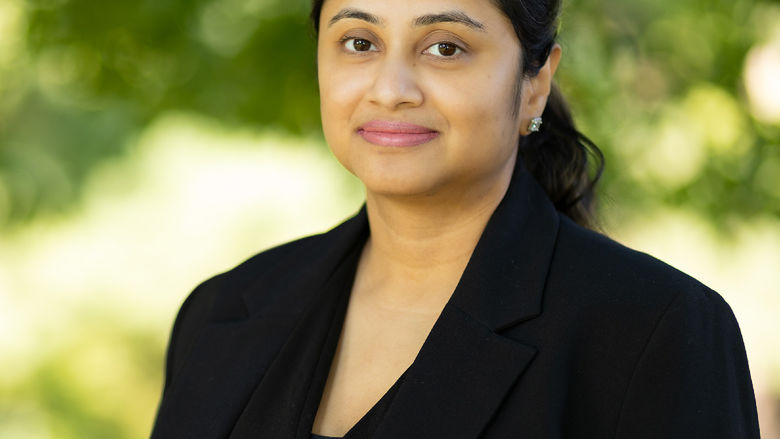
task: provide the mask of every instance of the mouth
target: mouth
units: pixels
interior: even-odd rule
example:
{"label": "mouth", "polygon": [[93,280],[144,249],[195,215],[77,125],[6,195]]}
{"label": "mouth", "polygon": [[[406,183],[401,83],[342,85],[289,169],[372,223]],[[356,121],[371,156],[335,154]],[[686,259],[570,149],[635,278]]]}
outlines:
{"label": "mouth", "polygon": [[357,131],[362,138],[368,142],[377,145],[395,147],[408,147],[420,145],[428,142],[439,136],[439,132],[430,128],[405,122],[382,120],[373,120],[361,126]]}

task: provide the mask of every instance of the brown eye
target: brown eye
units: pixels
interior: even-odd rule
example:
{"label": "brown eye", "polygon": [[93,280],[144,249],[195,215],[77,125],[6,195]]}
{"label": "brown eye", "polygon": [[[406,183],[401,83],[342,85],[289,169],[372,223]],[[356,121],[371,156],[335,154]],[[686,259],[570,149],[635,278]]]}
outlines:
{"label": "brown eye", "polygon": [[370,50],[371,44],[371,43],[366,40],[359,39],[355,39],[353,42],[353,48],[358,51],[366,51]]}
{"label": "brown eye", "polygon": [[449,43],[439,43],[437,49],[440,55],[445,56],[447,57],[452,56],[456,53],[457,49],[458,48],[454,45]]}
{"label": "brown eye", "polygon": [[346,50],[353,52],[365,52],[373,50],[373,44],[369,40],[357,38],[350,38],[344,41],[344,46]]}
{"label": "brown eye", "polygon": [[441,58],[454,57],[459,54],[462,50],[459,46],[453,43],[445,42],[439,42],[427,48],[424,53],[426,53]]}

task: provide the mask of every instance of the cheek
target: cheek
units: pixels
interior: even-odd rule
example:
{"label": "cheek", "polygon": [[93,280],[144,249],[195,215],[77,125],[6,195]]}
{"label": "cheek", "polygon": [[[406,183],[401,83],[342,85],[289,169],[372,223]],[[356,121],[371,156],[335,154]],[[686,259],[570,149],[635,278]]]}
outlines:
{"label": "cheek", "polygon": [[494,68],[471,72],[467,75],[459,75],[439,84],[437,95],[441,111],[446,115],[454,140],[460,143],[473,144],[478,141],[484,148],[499,147],[508,147],[518,127],[512,115],[516,76],[514,70],[505,66],[498,68]]}
{"label": "cheek", "polygon": [[350,147],[354,130],[359,122],[356,118],[358,114],[357,110],[362,98],[365,94],[367,75],[356,70],[356,66],[344,65],[335,66],[332,62],[325,61],[320,64],[318,75],[320,94],[320,107],[323,133],[328,146],[337,160],[348,170],[352,172],[353,166]]}
{"label": "cheek", "polygon": [[319,72],[320,102],[322,122],[326,137],[336,134],[351,134],[350,130],[346,128],[354,123],[355,111],[363,96],[368,86],[367,79],[368,75],[364,72],[362,73],[353,66],[342,66],[333,69],[329,63],[321,66]]}
{"label": "cheek", "polygon": [[326,62],[320,66],[318,79],[320,88],[321,104],[324,108],[336,109],[336,107],[347,105],[347,106],[356,104],[364,94],[369,84],[368,79],[370,75],[366,68],[359,65],[352,65],[335,62]]}

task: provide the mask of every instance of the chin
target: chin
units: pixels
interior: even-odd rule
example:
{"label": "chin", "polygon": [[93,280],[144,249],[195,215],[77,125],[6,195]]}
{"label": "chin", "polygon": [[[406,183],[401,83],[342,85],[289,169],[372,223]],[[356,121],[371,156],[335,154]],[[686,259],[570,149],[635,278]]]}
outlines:
{"label": "chin", "polygon": [[355,172],[355,174],[363,183],[367,192],[383,196],[404,197],[411,197],[428,196],[434,194],[441,186],[430,173],[420,172],[390,172],[383,170],[384,171],[366,172]]}

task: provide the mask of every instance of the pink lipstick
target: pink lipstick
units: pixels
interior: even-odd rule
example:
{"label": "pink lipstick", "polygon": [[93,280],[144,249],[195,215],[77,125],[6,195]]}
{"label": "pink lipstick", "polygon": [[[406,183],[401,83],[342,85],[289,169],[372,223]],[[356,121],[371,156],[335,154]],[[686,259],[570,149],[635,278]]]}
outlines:
{"label": "pink lipstick", "polygon": [[416,146],[428,142],[437,137],[440,133],[429,128],[413,124],[395,121],[379,120],[373,120],[361,126],[357,131],[367,142],[381,146],[402,147]]}

